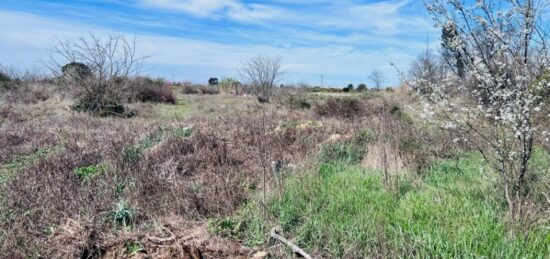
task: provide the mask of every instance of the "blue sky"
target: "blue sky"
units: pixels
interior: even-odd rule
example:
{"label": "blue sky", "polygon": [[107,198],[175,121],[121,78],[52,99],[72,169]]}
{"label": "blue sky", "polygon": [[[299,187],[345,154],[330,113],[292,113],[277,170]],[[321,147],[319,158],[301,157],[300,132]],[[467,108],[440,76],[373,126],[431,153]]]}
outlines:
{"label": "blue sky", "polygon": [[303,82],[318,85],[323,74],[325,85],[341,87],[348,84],[369,83],[366,76],[374,69],[382,69],[387,79],[387,85],[398,85],[397,73],[390,63],[394,63],[404,70],[426,47],[426,36],[430,35],[430,45],[436,48],[438,44],[438,31],[420,1],[408,0],[376,1],[341,0],[276,0],[260,1],[226,0],[108,0],[85,1],[1,0],[0,5],[0,22],[2,26],[0,44],[0,64],[20,68],[38,68],[42,66],[41,61],[48,58],[49,50],[57,38],[70,40],[89,33],[104,35],[114,32],[137,37],[139,53],[152,57],[147,61],[148,75],[164,77],[169,80],[204,82],[210,77],[222,78],[228,76],[239,78],[238,69],[245,59],[261,54],[283,57],[286,84]]}

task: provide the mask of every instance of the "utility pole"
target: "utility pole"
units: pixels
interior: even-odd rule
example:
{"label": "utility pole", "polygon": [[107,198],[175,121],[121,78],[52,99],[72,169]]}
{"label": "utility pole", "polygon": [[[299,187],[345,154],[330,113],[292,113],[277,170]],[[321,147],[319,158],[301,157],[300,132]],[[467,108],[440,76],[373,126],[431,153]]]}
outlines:
{"label": "utility pole", "polygon": [[429,32],[427,32],[426,47],[426,60],[428,59],[429,47]]}

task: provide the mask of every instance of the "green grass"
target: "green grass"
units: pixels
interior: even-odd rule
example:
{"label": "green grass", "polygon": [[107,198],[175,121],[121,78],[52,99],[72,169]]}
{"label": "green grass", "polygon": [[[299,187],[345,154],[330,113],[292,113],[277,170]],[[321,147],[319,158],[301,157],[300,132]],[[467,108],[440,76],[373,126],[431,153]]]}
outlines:
{"label": "green grass", "polygon": [[100,165],[93,165],[76,168],[75,168],[73,172],[81,179],[85,181],[88,181],[97,175],[105,172],[106,170],[106,165],[102,164],[98,164]]}
{"label": "green grass", "polygon": [[176,103],[177,104],[155,103],[148,104],[151,110],[151,114],[145,115],[146,118],[163,119],[180,119],[184,118],[188,115],[190,103],[183,99],[178,99]]}
{"label": "green grass", "polygon": [[[428,258],[547,258],[550,254],[550,230],[545,226],[534,227],[527,235],[514,232],[504,219],[506,211],[505,202],[495,187],[497,179],[477,155],[467,155],[457,161],[442,161],[430,167],[422,177],[412,176],[402,177],[397,190],[387,191],[382,185],[382,175],[378,172],[370,172],[358,167],[341,165],[323,165],[319,171],[288,179],[287,188],[283,195],[272,197],[267,206],[286,235],[307,251],[325,254],[335,258],[348,257],[405,257]],[[248,213],[249,217],[241,220],[254,228],[238,227],[246,234],[237,235],[257,237],[259,231],[267,229],[267,223],[257,223],[262,220],[259,213]]]}

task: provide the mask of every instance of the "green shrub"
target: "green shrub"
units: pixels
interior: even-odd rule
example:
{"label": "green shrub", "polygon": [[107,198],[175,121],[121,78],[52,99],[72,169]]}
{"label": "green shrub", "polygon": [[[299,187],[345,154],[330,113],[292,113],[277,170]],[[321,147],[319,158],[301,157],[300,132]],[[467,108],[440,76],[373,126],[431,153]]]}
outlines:
{"label": "green shrub", "polygon": [[73,172],[81,179],[85,180],[89,180],[96,176],[97,175],[105,172],[106,171],[106,167],[103,163],[98,165],[93,165],[81,167],[74,169]]}
{"label": "green shrub", "polygon": [[243,221],[235,217],[225,217],[220,219],[209,219],[207,223],[207,227],[209,231],[218,235],[226,237],[238,237],[239,233],[244,230],[241,227]]}
{"label": "green shrub", "polygon": [[117,226],[121,226],[125,228],[128,228],[133,226],[135,219],[135,211],[129,203],[122,199],[116,203],[114,208],[113,209],[108,215],[108,217],[114,221],[116,227]]}
{"label": "green shrub", "polygon": [[350,165],[357,164],[361,162],[367,151],[365,146],[359,145],[355,143],[345,142],[340,142],[338,143],[332,143],[324,144],[321,149],[319,156],[319,160],[321,164],[328,163],[338,163]]}
{"label": "green shrub", "polygon": [[135,242],[129,242],[125,245],[126,249],[126,254],[129,256],[135,256],[145,251],[139,243]]}

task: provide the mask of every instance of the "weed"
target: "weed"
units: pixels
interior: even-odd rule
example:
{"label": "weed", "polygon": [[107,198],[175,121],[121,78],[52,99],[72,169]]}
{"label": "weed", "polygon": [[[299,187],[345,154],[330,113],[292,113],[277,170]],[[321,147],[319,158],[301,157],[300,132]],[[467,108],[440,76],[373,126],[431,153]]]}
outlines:
{"label": "weed", "polygon": [[172,136],[177,138],[180,137],[188,138],[189,137],[192,135],[193,131],[192,127],[186,127],[182,128],[177,128],[173,129],[172,134]]}
{"label": "weed", "polygon": [[323,145],[320,152],[319,157],[319,161],[321,164],[328,163],[338,163],[350,165],[357,164],[362,161],[363,158],[367,151],[366,147],[359,145],[355,143],[347,142],[340,142],[336,143],[328,143]]}
{"label": "weed", "polygon": [[215,234],[225,237],[237,238],[245,241],[245,245],[253,247],[254,246],[259,246],[263,244],[267,241],[264,232],[268,229],[264,222],[260,220],[261,216],[261,212],[257,206],[258,202],[250,202],[244,206],[233,216],[217,219],[209,219],[207,222],[207,227],[209,232]]}
{"label": "weed", "polygon": [[133,226],[135,218],[135,211],[129,203],[123,199],[120,199],[117,203],[116,201],[115,208],[107,215],[116,223],[115,226],[121,226],[124,228],[129,228]]}
{"label": "weed", "polygon": [[46,236],[50,236],[55,233],[55,231],[57,227],[58,226],[50,226],[43,230],[43,234]]}
{"label": "weed", "polygon": [[126,254],[129,256],[134,256],[139,254],[145,251],[144,249],[139,243],[135,242],[129,242],[125,245],[126,249]]}
{"label": "weed", "polygon": [[138,161],[141,156],[142,150],[138,148],[132,146],[130,147],[125,147],[123,150],[123,156],[126,162],[127,161],[133,162]]}
{"label": "weed", "polygon": [[98,164],[100,165],[93,165],[81,167],[74,169],[73,172],[82,180],[86,181],[90,180],[97,175],[98,175],[105,172],[106,170],[106,165],[102,164]]}

